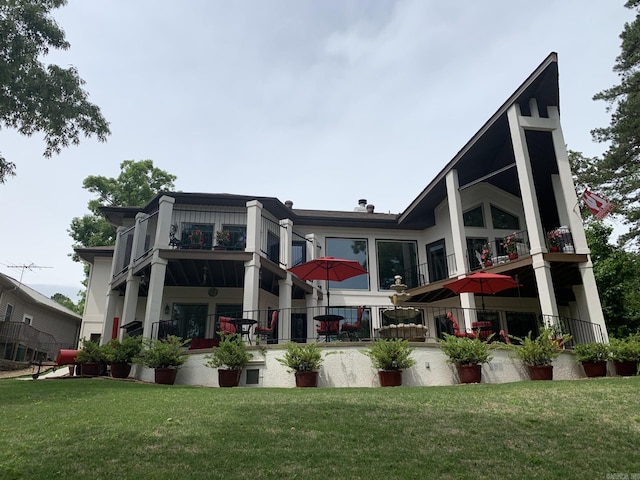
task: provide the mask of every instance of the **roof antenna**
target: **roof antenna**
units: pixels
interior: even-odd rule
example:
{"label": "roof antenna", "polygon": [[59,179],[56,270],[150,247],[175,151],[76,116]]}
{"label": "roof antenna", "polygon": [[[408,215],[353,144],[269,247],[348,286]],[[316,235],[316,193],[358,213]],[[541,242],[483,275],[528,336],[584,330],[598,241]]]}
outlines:
{"label": "roof antenna", "polygon": [[37,269],[54,268],[52,267],[35,265],[34,263],[29,263],[31,264],[15,265],[7,265],[8,268],[20,268],[21,272],[19,281],[18,288],[22,285],[22,281],[25,269],[31,271],[35,270],[33,269]]}

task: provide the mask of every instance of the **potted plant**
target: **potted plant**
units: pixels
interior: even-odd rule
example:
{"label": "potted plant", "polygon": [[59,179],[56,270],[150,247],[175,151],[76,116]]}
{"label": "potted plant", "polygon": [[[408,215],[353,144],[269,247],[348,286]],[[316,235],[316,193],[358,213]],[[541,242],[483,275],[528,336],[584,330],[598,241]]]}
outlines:
{"label": "potted plant", "polygon": [[221,335],[219,346],[213,348],[213,352],[203,357],[208,361],[204,364],[209,367],[218,369],[218,382],[220,387],[233,387],[238,386],[242,370],[249,362],[253,355],[247,351],[246,345],[242,340],[240,334],[233,334],[231,335]]}
{"label": "potted plant", "polygon": [[142,337],[132,337],[128,336],[121,341],[117,339],[110,340],[104,347],[105,357],[111,368],[111,376],[114,378],[127,378],[131,370],[131,365],[135,357],[139,354],[142,347]]}
{"label": "potted plant", "polygon": [[482,265],[485,267],[491,267],[493,264],[492,260],[492,255],[491,244],[487,243],[482,246],[482,247],[480,255]]}
{"label": "potted plant", "polygon": [[294,372],[297,387],[316,387],[318,380],[318,371],[322,364],[323,360],[320,347],[317,343],[301,344],[289,341],[286,346],[286,351],[284,357],[276,359],[278,362],[284,365]]}
{"label": "potted plant", "polygon": [[520,342],[520,345],[511,344],[507,344],[506,347],[511,349],[522,362],[528,368],[531,380],[552,380],[553,376],[553,368],[552,364],[553,360],[558,357],[562,350],[562,345],[570,339],[570,335],[563,335],[559,342],[554,339],[550,330],[545,327],[536,338],[532,338],[530,331],[526,338],[510,337]]}
{"label": "potted plant", "polygon": [[166,384],[171,385],[175,383],[178,367],[182,365],[186,360],[183,347],[186,342],[179,337],[170,335],[161,340],[149,339],[143,339],[143,347],[135,361],[147,367],[155,369],[155,382],[161,384]]}
{"label": "potted plant", "polygon": [[576,360],[582,364],[587,377],[602,377],[606,376],[607,362],[609,355],[609,348],[607,344],[594,342],[583,344],[578,344],[573,347],[573,351],[576,357]]}
{"label": "potted plant", "polygon": [[480,383],[482,364],[489,362],[492,358],[489,354],[489,347],[487,343],[480,340],[479,335],[474,338],[464,337],[457,337],[454,335],[444,334],[444,339],[440,340],[442,351],[448,356],[448,362],[455,364],[458,374],[461,383]]}
{"label": "potted plant", "polygon": [[512,234],[505,236],[502,245],[507,252],[509,260],[514,260],[518,258],[517,248],[517,244],[519,240],[516,236],[516,232],[512,233]]}
{"label": "potted plant", "polygon": [[378,374],[381,386],[400,386],[402,383],[402,370],[412,367],[416,363],[415,359],[411,358],[411,354],[415,349],[409,346],[408,340],[397,338],[393,339],[378,339],[366,350],[361,352],[370,358],[374,367],[378,369]]}
{"label": "potted plant", "polygon": [[226,249],[227,246],[229,246],[231,240],[231,236],[230,231],[226,230],[221,230],[216,232],[216,246],[213,248],[222,249]]}
{"label": "potted plant", "polygon": [[640,358],[640,342],[636,336],[631,336],[622,339],[618,338],[610,338],[609,349],[610,353],[610,357],[614,364],[616,375],[625,376],[629,376],[636,375],[638,370],[638,361]]}
{"label": "potted plant", "polygon": [[104,365],[106,360],[104,348],[99,345],[99,343],[90,340],[82,339],[82,348],[76,353],[76,362],[82,365],[80,371],[82,375],[91,376],[99,376],[103,371]]}
{"label": "potted plant", "polygon": [[559,252],[559,247],[562,234],[561,233],[558,229],[555,229],[548,232],[547,237],[550,249],[550,252]]}
{"label": "potted plant", "polygon": [[204,241],[204,237],[203,233],[200,229],[196,228],[197,229],[192,230],[189,236],[190,240],[190,247],[195,249],[200,248],[202,248]]}

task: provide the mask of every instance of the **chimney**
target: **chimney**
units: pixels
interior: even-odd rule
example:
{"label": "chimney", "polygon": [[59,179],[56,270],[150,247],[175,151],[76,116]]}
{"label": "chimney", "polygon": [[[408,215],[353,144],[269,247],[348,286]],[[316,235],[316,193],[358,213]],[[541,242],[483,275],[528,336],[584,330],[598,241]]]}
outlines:
{"label": "chimney", "polygon": [[376,207],[372,204],[368,204],[366,207],[367,214],[368,213],[374,213],[374,208]]}
{"label": "chimney", "polygon": [[292,209],[293,205],[293,202],[290,200],[286,200],[284,203],[287,208]]}
{"label": "chimney", "polygon": [[355,208],[354,209],[355,212],[365,212],[366,210],[367,199],[360,199],[358,202],[358,206]]}

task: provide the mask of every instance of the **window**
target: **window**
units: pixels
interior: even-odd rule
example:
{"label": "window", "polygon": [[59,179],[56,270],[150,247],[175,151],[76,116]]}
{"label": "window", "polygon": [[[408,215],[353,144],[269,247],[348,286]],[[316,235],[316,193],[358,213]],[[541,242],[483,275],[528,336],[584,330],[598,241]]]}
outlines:
{"label": "window", "polygon": [[448,271],[445,244],[444,240],[439,240],[439,241],[426,245],[427,255],[427,262],[429,277],[429,283],[448,278]]}
{"label": "window", "polygon": [[192,249],[211,249],[213,244],[213,231],[214,227],[213,224],[206,224],[182,223],[181,244],[181,248]]}
{"label": "window", "polygon": [[453,324],[448,319],[446,315],[438,315],[434,317],[436,327],[436,334],[437,338],[444,338],[444,334],[454,335]]}
{"label": "window", "polygon": [[23,320],[24,323],[28,325],[32,325],[33,318],[32,317],[28,315],[24,315]]}
{"label": "window", "polygon": [[[326,245],[326,251],[328,256],[357,261],[368,271],[367,241],[364,239],[327,238]],[[369,290],[368,280],[368,275],[359,275],[340,282],[329,281],[329,288],[332,289],[336,288],[341,289],[352,289]]]}
{"label": "window", "polygon": [[480,269],[483,265],[481,263],[480,256],[484,245],[488,243],[488,238],[470,238],[466,238],[467,252],[468,263],[469,267],[469,271]]}
{"label": "window", "polygon": [[233,250],[244,251],[246,244],[246,225],[223,225],[221,230],[227,230],[230,234],[230,239],[228,247],[227,245],[227,250]]}
{"label": "window", "polygon": [[292,267],[306,262],[306,241],[295,241],[295,239],[292,243],[292,257],[291,261]]}
{"label": "window", "polygon": [[4,319],[4,321],[10,321],[13,311],[14,308],[12,304],[7,304]]}
{"label": "window", "polygon": [[463,213],[463,220],[464,226],[475,227],[485,227],[483,209],[482,205],[467,211]]}
{"label": "window", "polygon": [[197,338],[205,338],[206,334],[206,330],[208,306],[207,304],[183,304],[173,303],[173,310],[171,322],[175,328],[175,333],[171,333],[184,339]]}
{"label": "window", "polygon": [[492,222],[493,228],[498,229],[520,230],[519,218],[516,216],[498,208],[492,205],[491,206],[491,210]]}
{"label": "window", "polygon": [[398,275],[402,276],[404,284],[411,288],[418,286],[417,275],[417,247],[416,242],[410,241],[377,241],[378,279],[378,288],[381,290],[387,290],[391,289],[391,285],[395,282],[394,277]]}

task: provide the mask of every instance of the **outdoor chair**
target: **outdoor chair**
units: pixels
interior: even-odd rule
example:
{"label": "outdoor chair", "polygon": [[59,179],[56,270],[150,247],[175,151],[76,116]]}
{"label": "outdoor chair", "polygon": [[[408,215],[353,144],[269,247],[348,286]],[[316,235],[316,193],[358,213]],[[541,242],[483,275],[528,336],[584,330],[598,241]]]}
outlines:
{"label": "outdoor chair", "polygon": [[235,326],[231,322],[232,319],[230,317],[220,316],[218,317],[219,327],[218,331],[222,334],[235,334],[236,330]]}
{"label": "outdoor chair", "polygon": [[340,332],[339,329],[339,322],[332,322],[320,321],[318,326],[317,331],[318,338],[323,337],[328,338],[333,336],[338,337]]}
{"label": "outdoor chair", "polygon": [[278,314],[277,310],[274,310],[271,315],[271,321],[269,327],[263,327],[257,324],[254,331],[255,331],[256,336],[267,340],[274,337],[276,327],[277,323],[277,318]]}
{"label": "outdoor chair", "polygon": [[363,311],[364,311],[363,307],[358,307],[357,312],[357,317],[355,323],[343,323],[341,327],[341,331],[352,341],[359,339],[359,331],[361,327],[362,321]]}
{"label": "outdoor chair", "polygon": [[451,312],[447,312],[447,319],[452,323],[452,327],[454,332],[455,337],[467,337],[473,339],[477,336],[473,333],[464,332],[460,331],[457,321]]}

